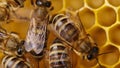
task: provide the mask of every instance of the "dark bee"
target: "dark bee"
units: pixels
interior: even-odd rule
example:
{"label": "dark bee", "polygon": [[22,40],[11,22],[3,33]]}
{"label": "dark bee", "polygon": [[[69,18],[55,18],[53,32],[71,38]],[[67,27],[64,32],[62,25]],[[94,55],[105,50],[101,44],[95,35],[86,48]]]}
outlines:
{"label": "dark bee", "polygon": [[31,18],[30,24],[27,35],[25,45],[25,49],[26,51],[31,53],[34,57],[39,58],[41,58],[43,55],[44,49],[46,46],[47,35],[48,31],[47,32],[48,19],[48,15],[49,9],[51,5],[51,1],[43,0],[36,0],[36,2],[35,2],[32,0],[31,1],[31,2],[34,7],[34,9],[32,13]]}
{"label": "dark bee", "polygon": [[64,45],[60,39],[56,38],[53,43],[50,47],[49,60],[50,68],[71,68],[72,65],[71,64],[70,58],[68,52],[68,48]]}
{"label": "dark bee", "polygon": [[16,56],[14,56],[6,55],[2,60],[2,68],[32,68],[29,63],[23,60],[23,59]]}
{"label": "dark bee", "polygon": [[[17,15],[15,12],[16,11],[20,8],[24,7],[24,2],[27,0],[8,0],[4,1],[0,1],[0,21],[4,22],[2,21],[7,22],[11,21],[11,16],[13,15],[11,15],[12,13],[15,17],[19,18],[23,18],[23,17]],[[26,18],[24,18],[24,19],[25,19]]]}
{"label": "dark bee", "polygon": [[[73,12],[69,11],[68,11],[66,15],[64,13],[53,15],[53,17],[52,17],[50,22],[51,24],[51,29],[55,32],[56,36],[60,38],[61,40],[62,38],[62,41],[66,42],[77,54],[81,54],[80,53],[84,56],[82,57],[88,60],[97,59],[98,54],[99,56],[98,52],[99,54],[99,49],[97,45],[93,40],[90,35],[87,34],[83,26],[83,25],[80,20],[78,15],[79,15],[78,13],[74,14]],[[76,42],[76,45],[73,45],[74,42]]]}

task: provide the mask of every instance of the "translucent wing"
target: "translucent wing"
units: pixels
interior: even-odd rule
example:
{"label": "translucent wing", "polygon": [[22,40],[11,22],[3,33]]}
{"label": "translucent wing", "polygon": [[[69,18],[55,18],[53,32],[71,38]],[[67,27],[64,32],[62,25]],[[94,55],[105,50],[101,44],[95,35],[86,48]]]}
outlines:
{"label": "translucent wing", "polygon": [[30,24],[30,25],[27,36],[25,46],[25,48],[28,52],[32,50],[37,54],[40,54],[43,50],[44,46],[45,48],[46,36],[46,31],[47,23],[46,25],[47,20],[44,20],[42,21],[38,19],[36,21],[36,18],[32,18]]}

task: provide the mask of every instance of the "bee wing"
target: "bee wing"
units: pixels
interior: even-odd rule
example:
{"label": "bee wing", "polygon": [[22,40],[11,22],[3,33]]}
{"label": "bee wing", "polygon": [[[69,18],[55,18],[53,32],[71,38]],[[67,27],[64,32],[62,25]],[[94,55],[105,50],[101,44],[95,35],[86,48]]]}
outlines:
{"label": "bee wing", "polygon": [[72,11],[68,10],[66,10],[66,14],[70,19],[74,21],[74,23],[76,26],[81,32],[80,31],[81,35],[83,33],[87,34],[86,33],[85,29],[81,21],[79,16],[79,12],[76,12],[76,13]]}
{"label": "bee wing", "polygon": [[47,23],[46,25],[47,20],[45,20],[41,22],[37,20],[34,19],[36,18],[32,18],[32,21],[31,21],[27,36],[25,44],[25,48],[28,52],[32,50],[36,53],[38,54],[43,51],[44,46],[45,48],[46,37],[46,33],[47,29],[46,31],[47,27]]}
{"label": "bee wing", "polygon": [[88,36],[88,35],[80,19],[79,12],[76,12],[76,13],[72,11],[68,10],[66,10],[66,14],[69,18],[70,19],[74,21],[75,26],[79,29],[80,33],[79,32],[78,40],[82,42],[82,40]]}

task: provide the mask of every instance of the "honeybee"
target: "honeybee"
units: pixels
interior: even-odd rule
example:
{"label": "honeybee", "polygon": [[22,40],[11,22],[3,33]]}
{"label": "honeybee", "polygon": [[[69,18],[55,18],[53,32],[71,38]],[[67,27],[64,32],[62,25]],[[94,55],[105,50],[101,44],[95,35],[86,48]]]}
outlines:
{"label": "honeybee", "polygon": [[49,9],[51,6],[51,1],[45,0],[36,0],[36,2],[35,2],[32,0],[31,0],[32,4],[33,5],[35,9],[33,11],[31,15],[31,19],[27,35],[25,43],[25,50],[30,53],[36,58],[41,58],[42,57],[45,50],[44,49],[46,46],[48,31],[47,32],[48,19]]}
{"label": "honeybee", "polygon": [[50,47],[49,60],[50,68],[72,68],[72,67],[69,54],[68,53],[68,48],[64,45],[60,39],[56,38]]}
{"label": "honeybee", "polygon": [[4,53],[5,57],[3,57],[2,62],[2,68],[17,68],[15,67],[20,68],[18,67],[23,68],[31,68],[31,65],[21,57],[23,56],[25,49],[24,51],[23,43],[24,45],[24,40],[20,40],[19,35],[13,32],[12,33],[8,33],[6,30],[1,27],[0,30],[0,51]]}
{"label": "honeybee", "polygon": [[32,68],[30,64],[22,59],[22,58],[16,56],[6,55],[2,60],[2,65],[1,63],[2,67],[3,68]]}
{"label": "honeybee", "polygon": [[14,32],[8,33],[4,28],[0,27],[0,50],[4,52],[3,53],[10,55],[14,55],[21,56],[24,54],[25,51],[24,48],[23,44],[24,46],[24,40],[21,40],[18,34]]}
{"label": "honeybee", "polygon": [[5,1],[0,1],[0,21],[2,22],[6,22],[7,23],[11,21],[12,20],[11,17],[13,15],[18,18],[24,19],[28,19],[24,17],[22,17],[20,16],[15,13],[15,11],[16,11],[20,8],[24,7],[24,2],[27,0],[3,0]]}
{"label": "honeybee", "polygon": [[87,32],[86,32],[82,23],[80,20],[79,15],[78,17],[79,13],[77,11],[76,13],[71,11],[67,11],[66,15],[65,13],[62,13],[51,16],[53,17],[51,18],[50,19],[51,30],[54,31],[55,35],[59,38],[64,42],[68,44],[74,51],[76,53],[79,55],[82,55],[83,59],[86,59],[90,61],[90,60],[95,59],[98,61],[98,58],[96,58],[100,55],[99,53],[99,49],[97,45],[88,33],[87,35]]}

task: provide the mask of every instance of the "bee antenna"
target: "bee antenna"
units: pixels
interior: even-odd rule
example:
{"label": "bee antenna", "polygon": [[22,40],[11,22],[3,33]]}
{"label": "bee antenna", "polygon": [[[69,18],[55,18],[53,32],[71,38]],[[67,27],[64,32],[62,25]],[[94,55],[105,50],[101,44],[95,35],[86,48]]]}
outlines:
{"label": "bee antenna", "polygon": [[100,68],[104,68],[103,67],[100,63],[98,59],[98,56],[99,56],[106,54],[113,53],[113,51],[109,51],[111,52],[107,52],[99,54],[98,54],[97,58],[96,56],[96,60],[100,67]]}
{"label": "bee antenna", "polygon": [[4,48],[0,46],[0,50],[2,51],[6,51],[5,50]]}
{"label": "bee antenna", "polygon": [[107,52],[99,54],[97,55],[100,56],[106,54],[113,53],[113,51],[109,51],[111,52]]}

